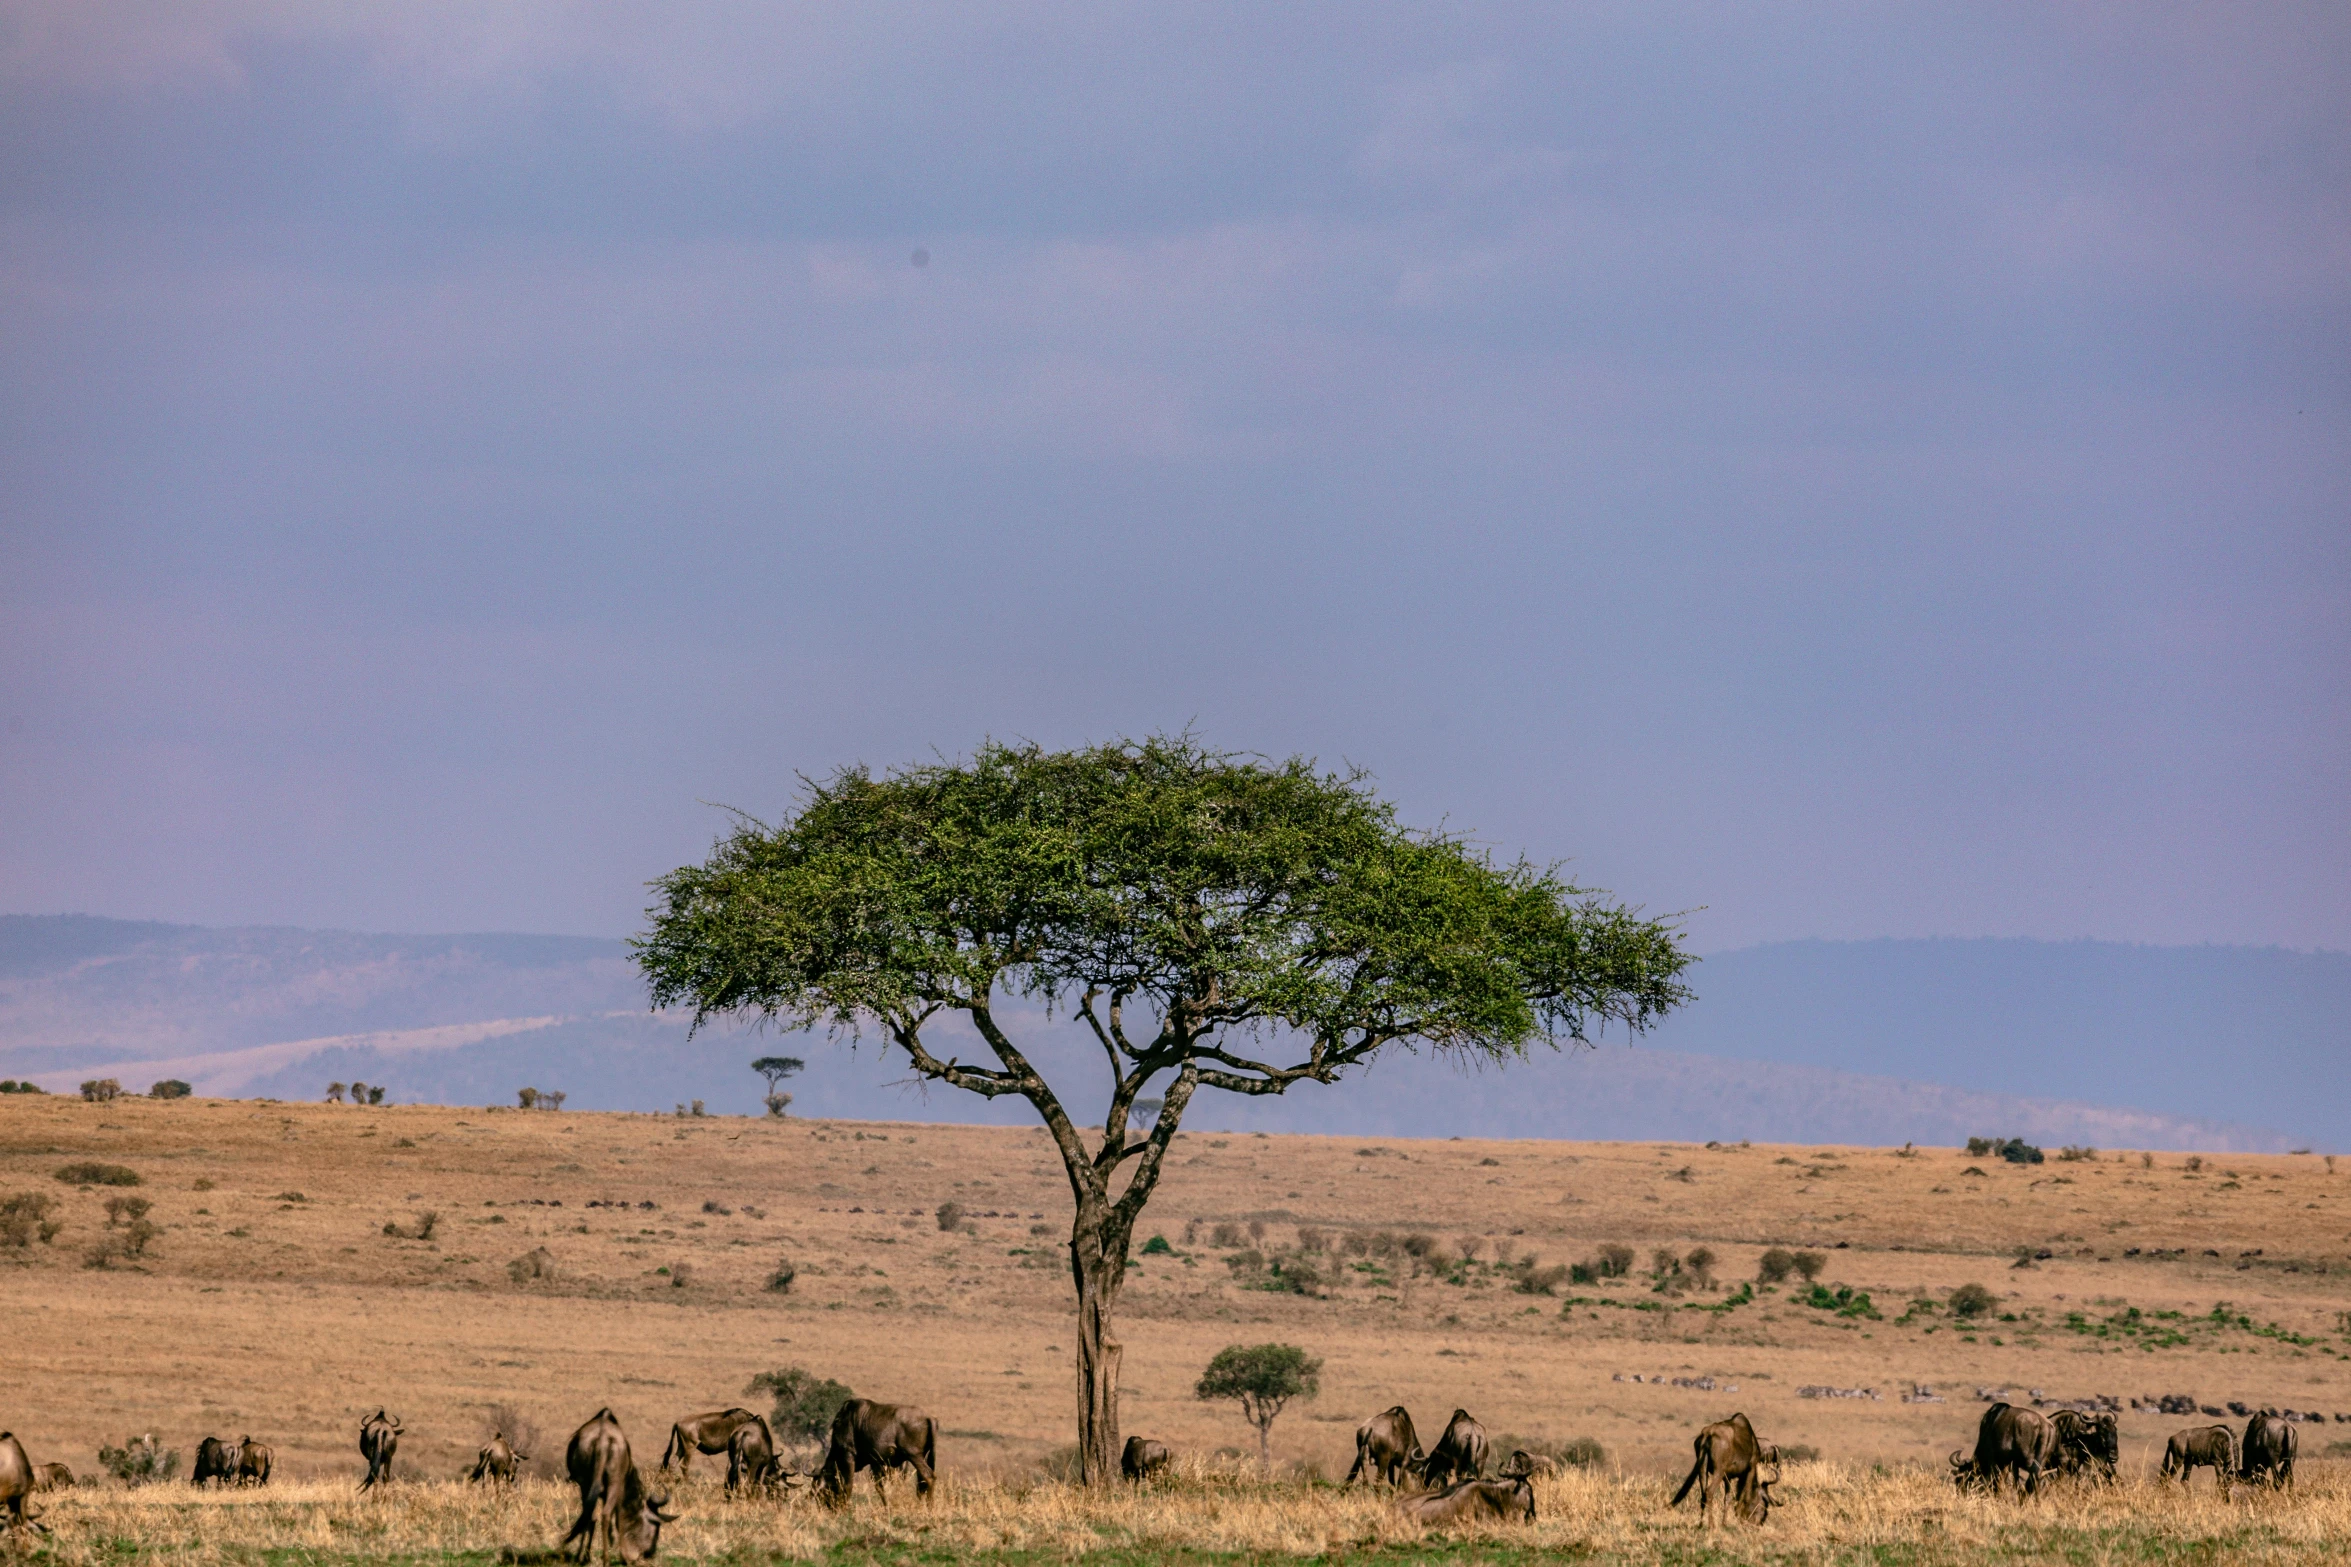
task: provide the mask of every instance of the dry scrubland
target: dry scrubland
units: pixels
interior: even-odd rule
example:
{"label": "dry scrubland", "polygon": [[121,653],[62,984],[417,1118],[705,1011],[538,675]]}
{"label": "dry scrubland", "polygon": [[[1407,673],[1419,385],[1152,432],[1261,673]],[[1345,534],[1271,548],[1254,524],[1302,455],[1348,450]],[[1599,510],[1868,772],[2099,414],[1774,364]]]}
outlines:
{"label": "dry scrubland", "polygon": [[[59,1555],[445,1552],[547,1544],[561,1532],[551,1488],[495,1505],[448,1487],[500,1404],[539,1427],[543,1462],[583,1416],[609,1403],[649,1461],[677,1414],[739,1401],[753,1372],[793,1364],[937,1414],[951,1490],[933,1509],[728,1506],[699,1488],[664,1553],[1036,1550],[1436,1550],[1405,1541],[1374,1499],[1198,1479],[1135,1502],[1029,1490],[1073,1425],[1062,1177],[1040,1131],[1005,1129],[191,1100],[97,1103],[11,1096],[0,1103],[0,1194],[43,1190],[60,1198],[54,1239],[0,1250],[0,1298],[12,1335],[1,1420],[33,1453],[89,1472],[97,1444],[149,1429],[188,1458],[205,1433],[273,1443],[281,1483],[261,1497],[95,1490],[48,1500]],[[1662,1510],[1695,1425],[1743,1408],[1767,1438],[1820,1450],[1781,1490],[1789,1503],[1743,1550],[1817,1560],[1889,1545],[1897,1559],[2345,1560],[2348,1423],[2305,1426],[2299,1495],[2183,1499],[2141,1484],[2179,1418],[2125,1409],[2122,1492],[2001,1504],[1958,1498],[1930,1469],[1973,1431],[1979,1387],[2351,1410],[2351,1176],[2310,1157],[2128,1155],[2021,1167],[1951,1151],[1270,1137],[1187,1132],[1145,1227],[1176,1249],[1140,1259],[1122,1302],[1127,1432],[1159,1436],[1206,1465],[1254,1441],[1235,1411],[1190,1397],[1200,1366],[1225,1343],[1285,1339],[1324,1357],[1323,1393],[1276,1423],[1275,1456],[1296,1475],[1343,1475],[1359,1418],[1402,1401],[1429,1432],[1459,1403],[1499,1435],[1604,1444],[1606,1464],[1546,1489],[1537,1542],[1608,1560],[1675,1560],[1701,1546],[1694,1522]],[[1313,1256],[1324,1282],[1308,1295],[1249,1287],[1226,1258],[1292,1252],[1301,1229],[1430,1236],[1444,1267],[1412,1277],[1401,1258]],[[1868,1294],[1876,1318],[1808,1305],[1795,1285],[1729,1304],[1772,1245],[1826,1252],[1825,1285]],[[357,1419],[381,1403],[403,1416],[402,1487],[389,1507],[349,1496]],[[1612,1243],[1638,1251],[1634,1277],[1523,1293],[1517,1263],[1573,1263]],[[145,1255],[88,1265],[110,1235],[104,1199],[129,1193],[153,1202]],[[1714,1250],[1720,1290],[1652,1291],[1650,1252]],[[53,1172],[84,1158],[132,1167],[138,1188],[70,1187]],[[1941,1302],[1969,1282],[2001,1296],[1995,1316],[1962,1325]],[[1877,1388],[1880,1401],[1800,1399],[1808,1384]],[[553,1276],[516,1283],[508,1264],[543,1250]],[[1221,1224],[1263,1231],[1239,1248],[1211,1244]],[[798,1268],[788,1295],[766,1287],[782,1257]],[[943,1234],[932,1213],[952,1199],[967,1217]],[[2019,1246],[2053,1253],[2026,1270],[2009,1266]],[[1914,1383],[1947,1402],[1902,1403]]]}

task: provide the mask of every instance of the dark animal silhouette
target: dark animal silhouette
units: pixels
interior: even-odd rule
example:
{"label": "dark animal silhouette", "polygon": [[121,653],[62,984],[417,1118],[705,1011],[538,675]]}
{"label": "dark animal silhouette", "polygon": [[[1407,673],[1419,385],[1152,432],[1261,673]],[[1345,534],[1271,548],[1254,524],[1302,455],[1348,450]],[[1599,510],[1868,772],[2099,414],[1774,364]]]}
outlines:
{"label": "dark animal silhouette", "polygon": [[914,1406],[895,1406],[860,1398],[848,1400],[835,1416],[818,1482],[819,1493],[834,1506],[848,1501],[857,1471],[871,1468],[877,1497],[886,1501],[884,1474],[891,1468],[910,1465],[915,1471],[918,1494],[927,1497],[934,1487],[936,1470],[936,1422]]}
{"label": "dark animal silhouette", "polygon": [[35,1488],[35,1468],[25,1450],[12,1433],[0,1431],[0,1511],[4,1511],[9,1526],[18,1529],[28,1528],[44,1534],[49,1532],[28,1509],[27,1503]]}
{"label": "dark animal silhouette", "polygon": [[1426,1486],[1433,1490],[1446,1487],[1456,1480],[1474,1480],[1482,1475],[1488,1451],[1488,1440],[1483,1426],[1464,1410],[1456,1409],[1438,1443],[1429,1451],[1421,1468],[1421,1476]]}
{"label": "dark animal silhouette", "polygon": [[191,1484],[199,1488],[213,1481],[225,1486],[235,1479],[235,1460],[232,1450],[218,1437],[206,1436],[198,1445],[190,1478]]}
{"label": "dark animal silhouette", "polygon": [[577,1428],[566,1449],[566,1469],[580,1496],[580,1515],[563,1542],[564,1548],[576,1545],[578,1561],[589,1562],[601,1541],[607,1561],[616,1552],[624,1564],[652,1559],[657,1550],[662,1526],[675,1521],[666,1494],[649,1491],[633,1461],[630,1445],[611,1410],[605,1407]]}
{"label": "dark animal silhouette", "polygon": [[1509,1458],[1497,1472],[1499,1477],[1505,1479],[1516,1477],[1552,1477],[1561,1473],[1558,1461],[1548,1456],[1531,1454],[1523,1449],[1514,1449]]}
{"label": "dark animal silhouette", "polygon": [[2119,1433],[2117,1416],[2107,1411],[2093,1415],[2070,1409],[2058,1411],[2052,1418],[2058,1441],[2057,1468],[2068,1475],[2085,1473],[2109,1484],[2117,1479],[2116,1467],[2119,1456]]}
{"label": "dark animal silhouette", "polygon": [[2289,1488],[2292,1484],[2293,1470],[2298,1447],[2298,1433],[2293,1423],[2276,1416],[2261,1414],[2250,1418],[2241,1439],[2239,1477],[2248,1483],[2270,1485],[2276,1488]]}
{"label": "dark animal silhouette", "polygon": [[1531,1481],[1523,1474],[1496,1480],[1465,1479],[1438,1492],[1400,1498],[1396,1506],[1407,1517],[1426,1526],[1437,1527],[1468,1522],[1496,1521],[1533,1523],[1537,1517]]}
{"label": "dark animal silhouette", "polygon": [[661,1465],[662,1470],[667,1471],[675,1466],[681,1474],[690,1474],[692,1458],[696,1452],[715,1456],[727,1453],[733,1437],[742,1426],[762,1417],[747,1409],[735,1407],[685,1416],[673,1426]]}
{"label": "dark animal silhouette", "polygon": [[61,1462],[49,1462],[35,1466],[33,1487],[36,1492],[64,1490],[71,1490],[76,1484],[76,1479],[69,1467]]}
{"label": "dark animal silhouette", "polygon": [[360,1424],[359,1448],[368,1465],[367,1473],[359,1489],[365,1491],[392,1478],[393,1463],[403,1425],[396,1417],[389,1417],[384,1409],[380,1408]]}
{"label": "dark animal silhouette", "polygon": [[728,1471],[724,1489],[731,1495],[746,1490],[756,1493],[771,1493],[788,1485],[789,1477],[778,1457],[772,1431],[764,1418],[755,1417],[736,1429],[728,1446]]}
{"label": "dark animal silhouette", "polygon": [[2004,1480],[2015,1483],[2023,1495],[2036,1493],[2042,1474],[2056,1465],[2058,1432],[2050,1420],[2035,1410],[1999,1402],[1989,1407],[1981,1418],[1974,1456],[1965,1459],[1956,1450],[1949,1458],[1954,1480],[1962,1489],[1983,1488],[1997,1490]]}
{"label": "dark animal silhouette", "polygon": [[236,1452],[235,1482],[241,1486],[267,1486],[273,1466],[273,1453],[269,1446],[255,1442],[248,1434],[242,1437]]}
{"label": "dark animal silhouette", "polygon": [[1703,1427],[1693,1438],[1694,1465],[1669,1504],[1677,1508],[1694,1488],[1698,1490],[1702,1524],[1709,1518],[1714,1492],[1719,1485],[1725,1516],[1734,1511],[1758,1523],[1767,1521],[1770,1504],[1769,1485],[1778,1479],[1778,1450],[1760,1441],[1743,1411]]}
{"label": "dark animal silhouette", "polygon": [[1426,1461],[1410,1416],[1400,1404],[1365,1421],[1356,1431],[1356,1460],[1347,1477],[1348,1484],[1365,1475],[1392,1486],[1400,1486],[1405,1474],[1418,1474]]}
{"label": "dark animal silhouette", "polygon": [[2227,1496],[2238,1462],[2234,1434],[2223,1424],[2176,1431],[2168,1441],[2160,1473],[2165,1480],[2176,1476],[2185,1488],[2197,1467],[2211,1467],[2215,1472],[2219,1489],[2223,1497]]}
{"label": "dark animal silhouette", "polygon": [[480,1449],[475,1464],[468,1474],[468,1480],[475,1483],[487,1482],[495,1488],[511,1485],[517,1477],[520,1463],[528,1460],[528,1455],[517,1452],[502,1431],[494,1431],[491,1440]]}
{"label": "dark animal silhouette", "polygon": [[1171,1452],[1165,1444],[1159,1441],[1136,1436],[1127,1439],[1121,1454],[1121,1474],[1126,1480],[1140,1482],[1167,1468],[1172,1460]]}

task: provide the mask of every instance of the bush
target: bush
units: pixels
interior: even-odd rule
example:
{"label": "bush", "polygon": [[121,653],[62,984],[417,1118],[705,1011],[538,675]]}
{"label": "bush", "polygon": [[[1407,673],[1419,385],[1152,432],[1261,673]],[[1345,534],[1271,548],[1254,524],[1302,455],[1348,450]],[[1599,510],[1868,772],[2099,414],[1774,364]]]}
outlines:
{"label": "bush", "polygon": [[511,1280],[518,1285],[539,1281],[553,1281],[557,1271],[553,1257],[543,1246],[510,1261],[507,1267]]}
{"label": "bush", "polygon": [[109,1102],[120,1096],[122,1090],[118,1079],[85,1080],[80,1086],[80,1094],[87,1102]]}
{"label": "bush", "polygon": [[115,1196],[107,1199],[104,1206],[109,1226],[113,1227],[127,1220],[134,1223],[144,1218],[152,1206],[150,1201],[141,1197]]}
{"label": "bush", "polygon": [[679,1262],[671,1265],[667,1270],[672,1288],[685,1288],[691,1283],[693,1275],[691,1265],[683,1262]]}
{"label": "bush", "polygon": [[842,1405],[856,1396],[848,1386],[819,1376],[797,1365],[755,1375],[745,1387],[746,1394],[768,1393],[774,1400],[769,1423],[780,1440],[819,1443],[828,1436],[832,1422]]}
{"label": "bush", "polygon": [[1571,1269],[1565,1265],[1536,1266],[1534,1258],[1529,1258],[1521,1268],[1514,1287],[1519,1292],[1531,1294],[1555,1294],[1558,1285],[1570,1278]]}
{"label": "bush", "polygon": [[1236,1248],[1243,1244],[1244,1235],[1239,1226],[1229,1221],[1216,1223],[1211,1230],[1210,1245],[1215,1248],[1224,1249]]}
{"label": "bush", "polygon": [[0,1094],[41,1094],[45,1092],[40,1086],[32,1082],[9,1079],[0,1079]]}
{"label": "bush", "polygon": [[2062,1162],[2090,1162],[2096,1159],[2098,1151],[2094,1146],[2082,1145],[2068,1145],[2061,1150],[2059,1157]]}
{"label": "bush", "polygon": [[141,1178],[136,1172],[124,1166],[96,1161],[82,1161],[61,1166],[54,1173],[55,1179],[64,1184],[83,1186],[97,1185],[127,1187],[141,1185]]}
{"label": "bush", "polygon": [[1631,1247],[1612,1243],[1600,1246],[1597,1250],[1599,1270],[1604,1277],[1622,1277],[1628,1274],[1637,1256]]}
{"label": "bush", "polygon": [[1174,1250],[1172,1246],[1162,1234],[1154,1234],[1144,1244],[1141,1249],[1142,1255],[1172,1255]]}
{"label": "bush", "polygon": [[36,1238],[50,1244],[63,1225],[48,1218],[58,1205],[54,1196],[41,1192],[23,1192],[11,1196],[0,1204],[0,1245],[19,1248],[29,1247]]}
{"label": "bush", "polygon": [[1795,1270],[1796,1263],[1794,1254],[1786,1249],[1774,1246],[1763,1253],[1758,1262],[1758,1281],[1769,1284],[1777,1284],[1785,1281]]}
{"label": "bush", "polygon": [[166,1079],[153,1083],[148,1092],[151,1098],[159,1100],[169,1100],[189,1097],[192,1093],[192,1086],[184,1080]]}
{"label": "bush", "polygon": [[1971,1282],[1958,1287],[1952,1292],[1948,1303],[1953,1314],[1962,1319],[1971,1319],[1987,1314],[1995,1309],[1998,1303],[1997,1297],[1983,1285]]}
{"label": "bush", "polygon": [[1238,1279],[1250,1279],[1263,1272],[1266,1265],[1263,1254],[1252,1248],[1239,1251],[1225,1258],[1225,1263]]}
{"label": "bush", "polygon": [[179,1450],[160,1450],[153,1434],[128,1439],[120,1446],[101,1445],[97,1453],[101,1466],[129,1486],[163,1483],[176,1477],[180,1461]]}
{"label": "bush", "polygon": [[2005,1161],[2019,1165],[2044,1163],[2045,1155],[2040,1148],[2026,1143],[2017,1138],[2011,1138],[1998,1149],[1999,1156]]}
{"label": "bush", "polygon": [[1709,1248],[1702,1246],[1691,1250],[1684,1259],[1686,1267],[1702,1286],[1711,1288],[1713,1283],[1712,1274],[1718,1262],[1717,1256]]}
{"label": "bush", "polygon": [[412,1226],[404,1227],[393,1221],[387,1221],[381,1231],[386,1237],[419,1241],[430,1241],[437,1228],[439,1217],[437,1211],[427,1210],[419,1215]]}
{"label": "bush", "polygon": [[1301,1252],[1322,1252],[1329,1249],[1330,1235],[1320,1227],[1304,1226],[1298,1230],[1297,1246]]}
{"label": "bush", "polygon": [[1794,1254],[1791,1260],[1794,1270],[1808,1283],[1814,1282],[1825,1268],[1827,1259],[1824,1253],[1813,1251],[1799,1251]]}
{"label": "bush", "polygon": [[1602,1275],[1600,1265],[1595,1262],[1587,1260],[1569,1265],[1568,1274],[1570,1281],[1578,1285],[1594,1285]]}
{"label": "bush", "polygon": [[952,1232],[959,1228],[965,1212],[959,1203],[951,1199],[940,1204],[935,1211],[935,1217],[938,1229],[943,1232]]}
{"label": "bush", "polygon": [[1984,1137],[1969,1137],[1966,1143],[1966,1155],[1970,1157],[1982,1157],[1992,1154],[1998,1147],[1998,1140]]}
{"label": "bush", "polygon": [[788,1294],[796,1278],[796,1268],[788,1257],[781,1258],[768,1277],[765,1287],[769,1292]]}

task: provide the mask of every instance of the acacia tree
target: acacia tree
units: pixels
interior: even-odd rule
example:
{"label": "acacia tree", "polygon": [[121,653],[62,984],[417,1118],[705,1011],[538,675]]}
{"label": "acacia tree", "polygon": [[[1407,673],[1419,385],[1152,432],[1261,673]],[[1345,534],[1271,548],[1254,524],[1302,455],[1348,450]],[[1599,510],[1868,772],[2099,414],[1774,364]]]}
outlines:
{"label": "acacia tree", "polygon": [[[1061,1157],[1075,1201],[1070,1256],[1077,1299],[1078,1448],[1086,1483],[1117,1479],[1119,1345],[1110,1332],[1133,1233],[1194,1094],[1203,1088],[1266,1096],[1306,1081],[1330,1083],[1390,1046],[1424,1047],[1477,1062],[1522,1057],[1534,1042],[1581,1041],[1612,1018],[1637,1033],[1688,998],[1677,932],[1523,860],[1500,865],[1455,835],[1404,829],[1361,774],[1213,752],[1180,735],[1065,752],[990,743],[966,763],[923,764],[877,778],[860,766],[806,785],[799,811],[778,827],[741,817],[705,862],[663,876],[636,951],[657,1007],[690,1005],[696,1026],[719,1014],[884,1038],[919,1077],[992,1098],[1016,1094],[1033,1104]],[[1089,1036],[1102,1052],[1110,1096],[1099,1134],[1086,1131],[999,1020],[998,1005],[1024,999]],[[940,1034],[949,1019],[968,1022],[986,1056],[969,1063]],[[1162,1101],[1146,1132],[1131,1123],[1146,1092]]]}
{"label": "acacia tree", "polygon": [[1238,1400],[1245,1417],[1258,1431],[1262,1472],[1271,1476],[1270,1427],[1289,1401],[1295,1397],[1316,1398],[1322,1362],[1295,1345],[1270,1343],[1250,1346],[1230,1345],[1212,1359],[1195,1387],[1195,1397],[1203,1401]]}

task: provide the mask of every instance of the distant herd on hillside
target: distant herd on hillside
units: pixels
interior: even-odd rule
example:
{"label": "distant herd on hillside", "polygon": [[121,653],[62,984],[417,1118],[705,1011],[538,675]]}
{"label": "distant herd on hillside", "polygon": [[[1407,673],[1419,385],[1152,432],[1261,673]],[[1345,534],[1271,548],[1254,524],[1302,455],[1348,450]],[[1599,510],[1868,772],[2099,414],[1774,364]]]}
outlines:
{"label": "distant herd on hillside", "polygon": [[[695,1455],[726,1457],[728,1495],[780,1496],[804,1481],[828,1506],[846,1505],[857,1473],[871,1470],[876,1496],[886,1501],[885,1475],[911,1468],[919,1497],[929,1497],[937,1479],[937,1422],[918,1408],[852,1397],[833,1415],[822,1465],[807,1476],[784,1467],[768,1420],[751,1410],[732,1408],[687,1416],[672,1426],[659,1471],[689,1475]],[[1532,1523],[1536,1517],[1533,1478],[1556,1471],[1555,1461],[1516,1449],[1488,1479],[1489,1443],[1483,1424],[1457,1408],[1433,1448],[1424,1448],[1408,1410],[1399,1404],[1365,1421],[1356,1432],[1356,1460],[1346,1479],[1395,1489],[1402,1514],[1429,1527],[1471,1522]],[[2116,1484],[2120,1438],[2112,1411],[2040,1410],[1998,1402],[1981,1415],[1972,1454],[1963,1448],[1950,1455],[1949,1470],[1960,1489],[2031,1496],[2053,1479]],[[655,1556],[663,1526],[676,1521],[669,1492],[649,1484],[614,1413],[605,1407],[574,1431],[565,1454],[565,1470],[579,1497],[579,1515],[558,1549],[586,1563],[598,1550],[632,1564]],[[1701,1521],[1720,1510],[1758,1524],[1768,1521],[1781,1471],[1781,1452],[1737,1412],[1695,1433],[1692,1466],[1668,1505],[1678,1507],[1696,1490]],[[2160,1474],[2185,1486],[2197,1468],[2211,1468],[2224,1497],[2233,1481],[2284,1489],[2292,1485],[2299,1438],[2293,1421],[2255,1413],[2240,1434],[2223,1423],[2180,1430],[2167,1443]],[[0,1431],[0,1518],[10,1531],[48,1531],[29,1506],[31,1496],[77,1483],[64,1463],[34,1463],[14,1434]],[[209,1435],[199,1445],[191,1482],[198,1487],[266,1486],[272,1474],[272,1449],[246,1435],[235,1447]],[[390,1480],[404,1427],[381,1407],[358,1426],[363,1494]],[[499,1430],[481,1450],[465,1478],[497,1489],[512,1485],[528,1458]],[[1125,1442],[1123,1478],[1142,1486],[1169,1468],[1173,1455],[1164,1443],[1137,1435]]]}

